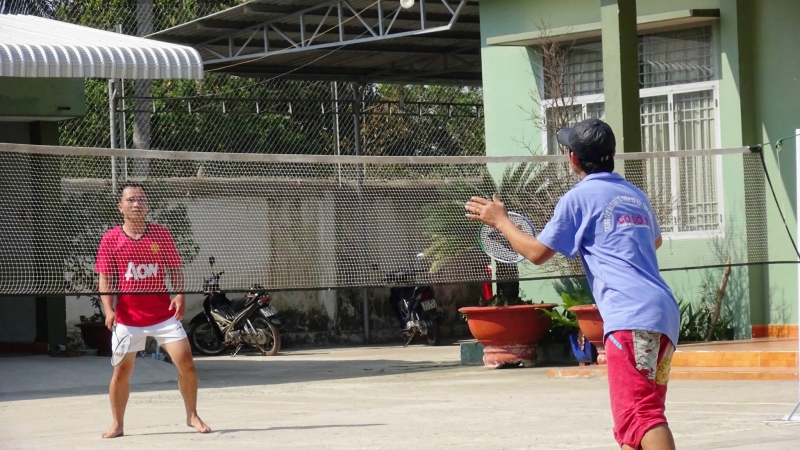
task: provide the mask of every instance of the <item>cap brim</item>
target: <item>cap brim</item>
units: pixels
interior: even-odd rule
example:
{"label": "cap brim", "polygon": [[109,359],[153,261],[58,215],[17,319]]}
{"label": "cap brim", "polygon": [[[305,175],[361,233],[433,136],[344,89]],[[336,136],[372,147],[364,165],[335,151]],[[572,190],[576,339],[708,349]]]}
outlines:
{"label": "cap brim", "polygon": [[575,129],[567,127],[560,130],[557,134],[557,140],[559,144],[572,150],[572,143],[573,139],[572,138],[575,134]]}

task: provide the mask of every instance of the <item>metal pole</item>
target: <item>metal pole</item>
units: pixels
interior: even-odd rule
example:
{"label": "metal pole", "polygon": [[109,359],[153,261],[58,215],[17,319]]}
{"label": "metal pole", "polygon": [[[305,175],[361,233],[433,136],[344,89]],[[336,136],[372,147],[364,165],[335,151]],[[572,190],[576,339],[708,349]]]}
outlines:
{"label": "metal pole", "polygon": [[[361,268],[362,276],[366,276],[366,234],[364,227],[364,212],[363,171],[359,169],[356,170],[357,185],[356,187],[357,191],[359,214],[360,253],[362,261]],[[353,92],[353,103],[354,139],[354,148],[356,157],[361,155],[361,84],[355,82],[351,84]],[[361,288],[362,306],[364,317],[364,337],[365,343],[369,343],[369,302],[367,288]]]}
{"label": "metal pole", "polygon": [[[800,264],[797,267],[797,353],[798,381],[800,381]],[[800,128],[794,130],[796,134],[794,148],[796,169],[800,167],[800,157],[797,156],[800,149]],[[800,415],[795,416],[794,414],[800,406],[800,401],[798,401],[791,413],[786,418],[786,420],[791,420],[800,421]],[[800,219],[797,222],[797,228],[798,234],[796,234],[798,240],[800,240]],[[800,183],[795,181],[795,187],[800,194]],[[800,197],[795,197],[795,201],[800,202]],[[795,215],[800,218],[800,213]],[[798,389],[798,395],[800,395],[800,389]],[[800,172],[795,171],[796,174]]]}
{"label": "metal pole", "polygon": [[[122,148],[127,150],[128,146],[128,129],[126,125],[125,116],[125,80],[120,79],[120,89],[122,92],[122,108],[120,112],[122,116],[121,121],[123,122],[120,124],[122,128],[119,133],[122,133]],[[122,161],[122,173],[125,181],[128,181],[128,157],[126,156]]]}
{"label": "metal pole", "polygon": [[[121,126],[120,128],[122,149],[127,149],[127,133],[126,124],[125,105],[124,94],[125,90],[124,85],[124,80],[120,79],[121,89],[122,95],[120,116],[121,114]],[[128,159],[126,155],[123,161],[123,175],[124,181],[128,181]]]}
{"label": "metal pole", "polygon": [[[338,88],[338,83],[334,81],[332,84],[332,89],[334,105],[334,134],[336,155],[341,156],[340,141],[339,119]],[[341,188],[342,184],[341,167],[341,163],[337,163],[338,167],[337,169],[339,185]]]}
{"label": "metal pole", "polygon": [[[110,133],[110,146],[113,150],[117,148],[116,141],[116,91],[115,80],[109,78],[108,83],[109,105]],[[117,195],[116,157],[112,156],[111,159],[111,169],[112,191],[112,195]]]}
{"label": "metal pole", "polygon": [[[799,367],[798,376],[800,373],[800,265],[798,265],[798,332],[798,369]],[[796,414],[800,408],[800,401],[798,401],[791,413],[786,418],[787,421],[800,421],[800,414]],[[795,150],[796,156],[800,148],[800,129],[796,129],[796,137]],[[796,176],[795,180],[798,180],[797,175],[800,175],[800,157],[796,157]],[[800,194],[800,183],[795,181],[797,194]],[[797,231],[800,233],[800,221],[797,221]],[[800,202],[800,197],[796,196],[797,202]],[[795,235],[800,239],[800,234]],[[797,379],[800,381],[800,375]],[[798,393],[800,396],[800,389]]]}
{"label": "metal pole", "polygon": [[[119,141],[122,145],[121,149],[127,149],[127,132],[126,127],[125,104],[124,95],[125,97],[125,88],[123,79],[119,79],[121,95],[122,95],[120,116],[121,114],[120,132],[121,136]],[[123,180],[128,182],[128,158],[124,156],[123,163]],[[121,24],[116,24],[116,32],[121,34],[123,33]]]}
{"label": "metal pole", "polygon": [[[782,419],[772,419],[763,421],[767,423],[796,422],[800,422],[800,402],[799,400],[789,414]],[[798,295],[798,364],[799,369],[800,367],[800,263],[797,267]],[[796,181],[800,176],[800,157],[796,157],[796,177]],[[800,183],[796,183],[796,200],[800,205]],[[796,153],[800,148],[800,136],[795,137]],[[800,219],[797,222],[796,236],[800,236]],[[796,129],[796,134],[800,135],[800,129]],[[800,382],[800,377],[798,379]]]}

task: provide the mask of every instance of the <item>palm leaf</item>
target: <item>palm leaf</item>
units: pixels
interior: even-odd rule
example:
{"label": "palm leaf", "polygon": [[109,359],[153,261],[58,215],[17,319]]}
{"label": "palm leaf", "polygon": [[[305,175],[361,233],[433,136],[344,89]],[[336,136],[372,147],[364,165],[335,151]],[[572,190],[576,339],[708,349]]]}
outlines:
{"label": "palm leaf", "polygon": [[[473,196],[489,198],[496,193],[506,204],[510,210],[520,210],[525,204],[529,204],[530,193],[536,190],[544,181],[542,166],[537,164],[508,165],[497,183],[488,170],[483,170],[477,181],[460,180],[439,188],[440,201],[423,207],[423,227],[433,243],[423,253],[432,261],[431,272],[438,271],[454,259],[468,252],[479,249],[477,237],[480,224],[464,218],[464,204]],[[505,273],[503,278],[510,279],[517,278],[515,265],[512,273]]]}

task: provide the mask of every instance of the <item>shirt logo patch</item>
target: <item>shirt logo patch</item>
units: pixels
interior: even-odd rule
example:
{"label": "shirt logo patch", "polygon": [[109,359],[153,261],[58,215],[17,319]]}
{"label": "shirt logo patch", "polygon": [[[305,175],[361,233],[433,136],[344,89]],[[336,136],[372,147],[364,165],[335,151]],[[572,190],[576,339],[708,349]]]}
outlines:
{"label": "shirt logo patch", "polygon": [[151,251],[152,249],[153,254],[158,254],[159,250],[159,247],[157,243],[153,243],[151,246]]}
{"label": "shirt logo patch", "polygon": [[[650,228],[650,225],[653,220],[653,214],[647,204],[637,197],[629,196],[617,196],[611,200],[604,210],[603,223],[604,232],[609,232],[613,229],[615,225],[619,227],[641,227]],[[625,209],[631,210],[631,206],[642,211],[644,213],[634,213],[621,211],[614,213],[618,206],[622,206]]]}
{"label": "shirt logo patch", "polygon": [[137,265],[132,261],[128,263],[127,270],[125,274],[125,280],[130,281],[131,279],[138,280],[145,279],[149,277],[156,276],[158,273],[158,264],[141,264]]}
{"label": "shirt logo patch", "polygon": [[621,227],[632,226],[649,227],[650,223],[649,218],[644,217],[640,214],[635,215],[631,214],[621,214],[616,216],[617,225]]}

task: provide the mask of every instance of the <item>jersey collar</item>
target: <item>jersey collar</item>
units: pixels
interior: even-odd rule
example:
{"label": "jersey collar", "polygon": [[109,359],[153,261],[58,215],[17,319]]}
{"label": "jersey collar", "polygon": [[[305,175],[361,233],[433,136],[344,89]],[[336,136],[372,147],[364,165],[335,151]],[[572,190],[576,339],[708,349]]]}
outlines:
{"label": "jersey collar", "polygon": [[130,240],[134,242],[138,242],[142,240],[147,234],[150,228],[150,223],[148,222],[142,235],[139,239],[135,239],[131,236],[124,230],[124,226],[120,225],[120,229],[125,236]]}
{"label": "jersey collar", "polygon": [[586,182],[592,180],[611,180],[615,181],[619,180],[623,180],[623,178],[619,173],[611,172],[603,172],[597,173],[587,175],[580,183]]}

